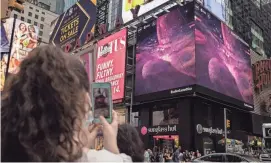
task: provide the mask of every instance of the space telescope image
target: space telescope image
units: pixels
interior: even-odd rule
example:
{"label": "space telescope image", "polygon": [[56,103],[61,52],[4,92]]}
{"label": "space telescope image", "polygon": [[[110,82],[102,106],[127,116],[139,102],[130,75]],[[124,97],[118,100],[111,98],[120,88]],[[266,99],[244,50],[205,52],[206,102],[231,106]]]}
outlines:
{"label": "space telescope image", "polygon": [[135,91],[135,95],[142,95],[180,87],[190,85],[195,83],[195,52],[194,29],[194,17],[193,2],[182,7],[180,6],[174,9],[170,12],[164,15],[163,15],[147,26],[138,31],[138,40],[136,54],[136,72]]}
{"label": "space telescope image", "polygon": [[200,10],[196,10],[196,27],[195,31],[196,43],[196,68],[197,84],[208,88],[215,91],[234,98],[240,100],[249,104],[253,104],[252,73],[249,47],[242,41],[238,37],[232,30],[214,16],[210,14],[207,10],[202,9]]}

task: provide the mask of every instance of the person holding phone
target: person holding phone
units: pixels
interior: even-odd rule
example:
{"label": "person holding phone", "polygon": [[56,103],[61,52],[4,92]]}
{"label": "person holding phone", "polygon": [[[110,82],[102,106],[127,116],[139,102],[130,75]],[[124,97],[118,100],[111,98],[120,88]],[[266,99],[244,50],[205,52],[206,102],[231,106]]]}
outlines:
{"label": "person holding phone", "polygon": [[[58,47],[46,45],[35,48],[21,63],[19,72],[7,81],[1,97],[2,102],[1,111],[1,161],[6,162],[69,162],[74,161],[97,162],[132,162],[131,158],[124,154],[120,154],[117,144],[117,138],[118,126],[117,115],[113,110],[112,115],[112,123],[108,123],[103,116],[99,116],[101,124],[91,124],[91,104],[89,92],[90,88],[87,72],[77,57],[63,53]],[[104,149],[100,151],[92,150],[98,130],[102,131],[104,139],[103,145]]]}

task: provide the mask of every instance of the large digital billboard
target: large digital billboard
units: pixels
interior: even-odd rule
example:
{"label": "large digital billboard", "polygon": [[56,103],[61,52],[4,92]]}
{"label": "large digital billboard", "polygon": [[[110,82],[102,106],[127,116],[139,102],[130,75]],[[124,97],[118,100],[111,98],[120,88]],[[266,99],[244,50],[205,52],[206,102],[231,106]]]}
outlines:
{"label": "large digital billboard", "polygon": [[180,93],[191,91],[192,87],[184,88],[181,87],[192,85],[196,83],[195,64],[195,52],[194,29],[194,3],[190,3],[184,6],[179,6],[172,8],[170,12],[160,17],[149,24],[138,29],[137,45],[136,52],[136,68],[135,91],[136,101],[142,101],[146,100],[157,99],[160,93],[159,97],[166,96],[173,96]]}
{"label": "large digital billboard", "polygon": [[170,0],[122,0],[123,4],[122,5],[122,18],[124,23],[125,23],[137,17],[142,15],[147,12],[155,8],[160,6],[169,1]]}
{"label": "large digital billboard", "polygon": [[29,52],[33,50],[38,44],[38,35],[39,31],[38,27],[35,26],[17,19],[15,20],[16,22],[14,28],[11,53],[11,57],[10,58],[8,72],[14,74],[16,74],[19,70],[19,66],[22,61],[23,60],[27,57]]}
{"label": "large digital billboard", "polygon": [[97,54],[96,65],[95,82],[109,82],[111,83],[112,91],[112,98],[114,102],[115,103],[122,102],[125,92],[125,72],[126,58],[127,36],[127,29],[125,28],[120,31],[109,36],[99,41],[98,40],[97,47],[98,45]]}
{"label": "large digital billboard", "polygon": [[50,39],[53,45],[60,46],[65,52],[69,52],[79,47],[89,41],[92,37],[94,33],[94,28],[96,21],[96,0],[81,0],[78,2],[61,15],[60,15],[58,19],[55,27]]}
{"label": "large digital billboard", "polygon": [[196,19],[196,27],[195,31],[196,43],[196,67],[197,85],[200,85],[214,91],[241,101],[244,102],[244,106],[248,107],[252,109],[253,107],[253,91],[252,86],[253,82],[250,55],[250,50],[248,45],[243,41],[228,27],[217,18],[211,14],[206,10],[198,6],[195,7]]}

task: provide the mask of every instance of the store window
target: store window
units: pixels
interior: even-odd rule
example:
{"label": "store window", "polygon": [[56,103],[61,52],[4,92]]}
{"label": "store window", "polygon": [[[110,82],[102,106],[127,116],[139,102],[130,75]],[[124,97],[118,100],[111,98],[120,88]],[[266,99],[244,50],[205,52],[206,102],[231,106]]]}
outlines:
{"label": "store window", "polygon": [[252,39],[252,49],[256,52],[261,55],[265,55],[264,46],[263,31],[257,24],[252,21],[251,29]]}
{"label": "store window", "polygon": [[171,105],[173,106],[162,107],[158,109],[160,110],[154,110],[152,113],[152,125],[154,126],[161,125],[178,124],[179,112],[179,111],[176,106],[177,105]]}

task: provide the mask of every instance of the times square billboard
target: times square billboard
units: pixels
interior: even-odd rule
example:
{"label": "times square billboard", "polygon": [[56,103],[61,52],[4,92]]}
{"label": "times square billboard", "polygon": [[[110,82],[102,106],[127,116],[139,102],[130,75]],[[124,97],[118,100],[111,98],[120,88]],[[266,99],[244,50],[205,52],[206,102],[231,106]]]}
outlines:
{"label": "times square billboard", "polygon": [[61,15],[59,17],[57,20],[55,27],[52,33],[50,38],[50,42],[54,45],[59,47],[66,52],[68,52],[72,51],[86,43],[90,41],[91,41],[93,34],[94,36],[94,31],[96,20],[96,0],[80,0],[74,5]]}
{"label": "times square billboard", "polygon": [[159,17],[148,24],[138,28],[136,54],[135,92],[134,94],[136,103],[158,100],[164,98],[171,98],[195,92],[199,92],[208,96],[214,97],[228,103],[233,103],[248,110],[253,110],[253,102],[252,73],[249,46],[242,40],[227,26],[202,6],[196,3],[188,3],[188,4],[171,8],[169,12]]}

